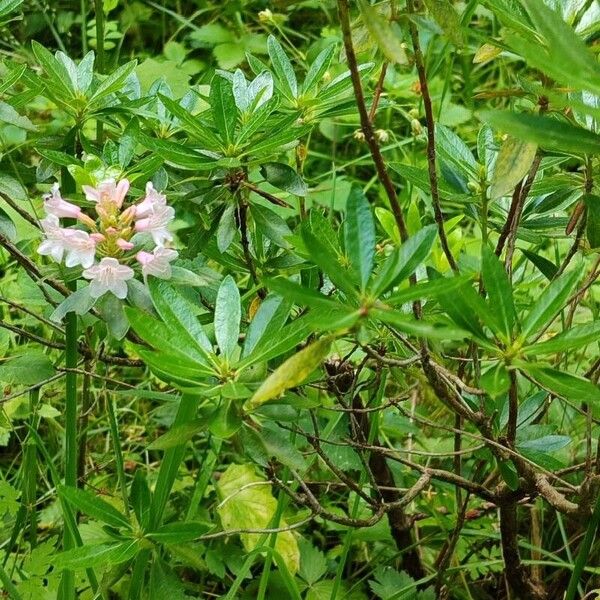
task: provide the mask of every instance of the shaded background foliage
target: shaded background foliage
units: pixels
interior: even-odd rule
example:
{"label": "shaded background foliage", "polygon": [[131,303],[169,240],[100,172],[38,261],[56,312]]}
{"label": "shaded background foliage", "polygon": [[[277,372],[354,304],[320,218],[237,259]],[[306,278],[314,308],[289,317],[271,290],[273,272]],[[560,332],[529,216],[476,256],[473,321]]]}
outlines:
{"label": "shaded background foliage", "polygon": [[[0,1],[0,147],[0,241],[2,248],[0,379],[5,386],[0,415],[1,586],[10,598],[382,598],[573,598],[596,594],[598,497],[598,300],[600,200],[596,194],[600,71],[597,62],[598,4],[590,1],[356,2],[54,2]],[[121,303],[108,295],[92,309],[80,272],[38,257],[41,196],[58,179],[66,196],[84,204],[81,184],[95,184],[110,174],[128,178],[139,197],[150,179],[176,209],[176,246],[181,256],[168,283],[151,278]]]}

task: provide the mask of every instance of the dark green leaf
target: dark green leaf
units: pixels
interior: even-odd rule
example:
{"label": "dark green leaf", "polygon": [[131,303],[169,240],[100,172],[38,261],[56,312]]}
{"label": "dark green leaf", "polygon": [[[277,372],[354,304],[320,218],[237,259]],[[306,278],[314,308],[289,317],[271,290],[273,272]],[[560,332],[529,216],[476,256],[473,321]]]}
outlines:
{"label": "dark green leaf", "polygon": [[109,503],[101,499],[97,494],[81,489],[73,487],[61,486],[59,490],[60,495],[68,501],[77,510],[82,512],[88,516],[114,527],[131,529],[131,524],[127,518]]}
{"label": "dark green leaf", "polygon": [[345,247],[350,263],[360,282],[361,287],[364,291],[372,271],[375,248],[375,227],[371,208],[367,199],[362,190],[354,185],[347,200],[346,217],[344,225],[344,231]]}

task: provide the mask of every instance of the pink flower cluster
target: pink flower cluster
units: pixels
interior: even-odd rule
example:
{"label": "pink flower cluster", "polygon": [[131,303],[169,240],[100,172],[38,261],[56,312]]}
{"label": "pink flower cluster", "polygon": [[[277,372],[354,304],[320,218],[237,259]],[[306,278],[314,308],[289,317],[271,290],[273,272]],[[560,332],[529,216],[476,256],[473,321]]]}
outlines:
{"label": "pink flower cluster", "polygon": [[[57,262],[63,262],[68,267],[83,266],[83,277],[90,280],[90,295],[96,299],[109,291],[122,300],[127,296],[127,281],[135,276],[134,267],[138,267],[144,279],[149,275],[164,279],[171,278],[171,263],[179,254],[165,245],[173,239],[168,227],[174,217],[174,209],[167,205],[166,197],[155,189],[151,182],[147,183],[145,196],[139,202],[123,207],[130,185],[127,179],[119,180],[109,179],[96,186],[83,186],[83,191],[87,200],[94,203],[95,219],[88,215],[78,206],[62,197],[57,182],[50,193],[44,196],[45,217],[41,222],[45,237],[38,249],[39,254],[49,256]],[[154,247],[151,252],[141,249],[136,252],[136,233],[145,233],[153,239]],[[76,219],[79,223],[70,227],[61,227],[60,218]]]}

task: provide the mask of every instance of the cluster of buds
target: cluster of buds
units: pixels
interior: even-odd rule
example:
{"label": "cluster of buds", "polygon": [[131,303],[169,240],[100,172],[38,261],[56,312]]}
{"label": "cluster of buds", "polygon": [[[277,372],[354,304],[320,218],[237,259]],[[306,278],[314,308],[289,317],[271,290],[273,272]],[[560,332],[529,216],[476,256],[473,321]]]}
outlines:
{"label": "cluster of buds", "polygon": [[[134,268],[138,268],[145,280],[149,274],[166,280],[171,277],[171,263],[179,254],[166,246],[173,239],[168,227],[175,215],[173,208],[167,205],[166,197],[155,189],[151,182],[147,182],[145,195],[139,202],[123,206],[130,186],[128,179],[108,179],[95,186],[82,186],[86,199],[94,205],[95,218],[84,212],[82,208],[62,197],[57,182],[50,193],[44,196],[45,217],[41,222],[45,237],[38,249],[39,254],[49,256],[58,263],[63,262],[68,267],[83,266],[83,277],[90,280],[90,295],[96,299],[108,292],[123,300],[127,294],[127,281],[135,276]],[[63,228],[60,218],[76,219],[77,225]]]}

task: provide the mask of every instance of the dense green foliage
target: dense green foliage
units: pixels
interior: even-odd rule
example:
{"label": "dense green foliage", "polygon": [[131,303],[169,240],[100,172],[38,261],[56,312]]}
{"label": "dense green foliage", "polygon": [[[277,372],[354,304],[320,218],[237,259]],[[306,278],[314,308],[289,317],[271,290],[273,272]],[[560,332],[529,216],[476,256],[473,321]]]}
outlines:
{"label": "dense green foliage", "polygon": [[5,386],[0,411],[0,591],[13,600],[240,598],[313,600],[550,599],[597,597],[600,545],[594,538],[600,517],[600,292],[600,193],[597,189],[600,131],[599,2],[585,0],[230,1],[0,0],[0,382]]}

